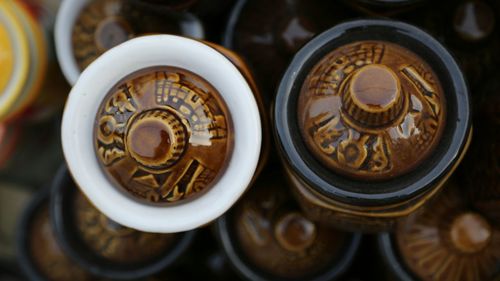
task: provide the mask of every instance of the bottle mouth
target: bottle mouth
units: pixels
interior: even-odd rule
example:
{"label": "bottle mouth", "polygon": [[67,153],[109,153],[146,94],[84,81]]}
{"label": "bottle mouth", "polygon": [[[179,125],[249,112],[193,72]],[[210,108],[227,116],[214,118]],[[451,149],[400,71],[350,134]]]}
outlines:
{"label": "bottle mouth", "polygon": [[[294,173],[313,189],[322,195],[345,203],[368,206],[401,203],[430,190],[445,179],[461,159],[466,148],[470,137],[470,117],[468,91],[464,78],[455,60],[439,42],[423,31],[411,25],[391,20],[355,20],[340,24],[321,34],[304,46],[293,59],[279,86],[274,109],[274,124],[276,136],[284,159]],[[447,122],[442,128],[441,137],[436,141],[434,150],[415,168],[398,175],[389,173],[385,178],[357,178],[327,167],[315,155],[311,155],[311,147],[299,136],[309,132],[299,125],[303,117],[297,110],[305,81],[311,78],[311,72],[320,60],[336,49],[361,41],[384,42],[409,50],[432,67],[436,80],[440,82],[445,103],[442,111],[444,119],[453,121]],[[414,87],[420,87],[426,91],[428,84],[422,82],[419,75],[415,75],[415,69],[404,66],[402,72],[397,75],[406,76],[399,80]],[[324,99],[332,99],[331,103],[338,103],[341,114],[347,115],[346,120],[356,121],[342,105],[343,99],[334,101],[328,93],[333,90],[319,87],[313,93],[322,98],[321,91],[325,90]],[[384,70],[383,74],[392,90],[392,94],[387,94],[387,104],[399,108],[395,85],[390,83],[390,77]],[[407,104],[412,104],[411,97],[402,87],[403,110]],[[356,105],[351,97],[353,108],[366,107],[360,99]],[[376,132],[378,124],[371,124],[370,132]],[[323,108],[327,103],[319,103],[316,109]],[[357,134],[351,134],[353,139],[361,141]],[[317,122],[318,126],[330,125],[326,122]],[[343,146],[347,153],[352,146]],[[323,136],[328,137],[330,131],[325,131]],[[333,71],[328,78],[335,79]],[[338,89],[342,89],[342,84],[337,84]],[[348,85],[343,89],[353,90]],[[381,70],[376,66],[370,66],[377,70]],[[324,85],[334,86],[333,82]],[[362,60],[370,60],[368,56]],[[349,137],[348,129],[345,137]],[[339,143],[337,148],[343,148]],[[411,106],[407,110],[414,110]],[[337,120],[333,118],[330,123]]]}
{"label": "bottle mouth", "polygon": [[[262,138],[259,111],[250,86],[238,70],[228,59],[211,47],[195,40],[172,35],[153,35],[130,40],[106,52],[85,70],[71,91],[64,112],[62,126],[63,151],[69,169],[77,184],[99,211],[119,224],[146,232],[157,232],[164,233],[191,230],[212,221],[230,208],[242,194],[252,180],[258,163]],[[216,97],[209,98],[199,90],[204,83],[199,82],[183,85],[188,71],[205,79],[219,94],[219,104]],[[147,82],[139,71],[157,67],[164,67],[158,75],[165,78],[158,84]],[[200,189],[199,196],[180,201],[180,189],[163,189],[176,186],[190,187],[192,191]],[[110,90],[128,81],[122,80],[135,73],[139,75],[133,87]],[[218,160],[219,168],[211,167],[216,176],[209,174],[202,168]],[[118,167],[124,168],[128,177],[125,182],[117,172]],[[140,142],[155,143],[158,149],[141,147]],[[176,74],[180,72],[186,74],[175,87]],[[163,198],[165,204],[150,202],[154,199]],[[148,88],[153,95],[139,95]],[[217,144],[221,150],[213,150],[208,146]],[[212,181],[206,185],[200,184],[210,177]],[[192,182],[193,177],[182,177],[188,174],[195,176],[198,180]],[[130,90],[133,96],[121,95]],[[153,79],[156,75],[154,71],[149,74]],[[223,124],[228,134],[224,135]],[[164,95],[165,91],[175,95]],[[196,89],[187,86],[196,85]]]}

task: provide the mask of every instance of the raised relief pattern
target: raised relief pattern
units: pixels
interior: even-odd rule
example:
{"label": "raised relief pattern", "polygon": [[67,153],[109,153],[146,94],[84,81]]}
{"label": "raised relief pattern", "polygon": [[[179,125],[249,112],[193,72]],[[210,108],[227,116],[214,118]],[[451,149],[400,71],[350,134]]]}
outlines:
{"label": "raised relief pattern", "polygon": [[96,153],[106,173],[121,186],[136,196],[154,202],[173,202],[190,197],[210,187],[224,168],[231,146],[230,136],[231,128],[226,108],[217,91],[207,82],[193,73],[180,69],[168,67],[160,67],[152,69],[147,69],[131,75],[114,87],[104,100],[96,120]]}
{"label": "raised relief pattern", "polygon": [[477,212],[461,195],[458,186],[450,185],[445,191],[435,202],[421,213],[411,215],[409,219],[399,225],[396,234],[396,241],[404,262],[421,280],[430,281],[463,281],[497,280],[500,263],[500,229],[481,212]]}
{"label": "raised relief pattern", "polygon": [[332,51],[316,64],[306,78],[299,97],[298,110],[299,125],[304,140],[308,148],[321,163],[332,169],[345,175],[369,179],[382,179],[402,174],[412,169],[428,156],[439,141],[445,120],[445,101],[443,92],[437,77],[429,65],[415,54],[404,48],[391,43],[379,41],[362,41],[343,46]]}
{"label": "raised relief pattern", "polygon": [[167,251],[168,251],[175,241],[176,236],[172,234],[145,233],[122,226],[111,220],[98,211],[81,193],[78,193],[74,199],[75,221],[76,228],[85,244],[96,254],[108,260],[119,263],[127,264],[146,262],[159,257]]}

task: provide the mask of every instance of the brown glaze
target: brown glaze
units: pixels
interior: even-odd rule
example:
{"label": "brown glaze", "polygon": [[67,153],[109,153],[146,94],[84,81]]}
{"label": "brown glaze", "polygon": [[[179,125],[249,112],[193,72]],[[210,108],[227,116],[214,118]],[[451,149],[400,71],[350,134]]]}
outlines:
{"label": "brown glaze", "polygon": [[75,192],[74,205],[74,219],[77,231],[84,242],[89,247],[98,255],[110,261],[120,263],[135,264],[143,262],[147,262],[159,256],[174,243],[175,238],[175,234],[167,234],[145,233],[122,226],[111,220],[98,211],[80,192]]}
{"label": "brown glaze", "polygon": [[241,10],[235,9],[232,16],[236,17],[234,23],[226,32],[226,46],[234,50],[249,62],[250,67],[255,70],[256,79],[263,92],[264,97],[268,102],[273,99],[280,80],[294,54],[314,36],[349,17],[350,10],[343,7],[336,2],[316,0],[237,0],[242,6]]}
{"label": "brown glaze", "polygon": [[339,256],[343,243],[347,241],[347,234],[330,227],[318,224],[308,219],[298,208],[296,204],[291,198],[287,190],[277,182],[273,182],[257,186],[236,208],[233,220],[240,247],[251,263],[260,270],[282,278],[303,278],[327,269]]}
{"label": "brown glaze", "polygon": [[80,281],[89,281],[97,279],[91,276],[75,264],[63,253],[56,240],[53,232],[49,216],[48,205],[43,205],[41,209],[37,212],[36,212],[32,222],[32,226],[29,235],[29,243],[33,261],[43,276],[52,281],[65,281],[69,280]]}
{"label": "brown glaze", "polygon": [[431,154],[439,141],[445,124],[445,101],[443,91],[437,76],[428,64],[411,51],[395,44],[381,41],[362,41],[342,46],[332,51],[316,64],[306,78],[300,93],[298,107],[298,120],[303,138],[308,148],[321,163],[338,173],[364,180],[383,180],[406,173],[414,169]]}
{"label": "brown glaze", "polygon": [[396,233],[397,244],[405,262],[412,271],[422,280],[459,281],[465,280],[469,281],[492,280],[497,276],[500,263],[500,230],[497,225],[493,225],[482,213],[474,212],[464,200],[457,186],[450,183],[445,192],[431,205],[420,214],[415,214],[399,226]]}
{"label": "brown glaze", "polygon": [[[287,177],[293,189],[293,193],[307,217],[323,224],[350,231],[376,232],[393,230],[396,224],[411,214],[418,211],[426,203],[435,199],[436,195],[440,193],[445,183],[458,166],[465,154],[470,144],[473,133],[469,132],[467,140],[463,149],[460,154],[459,159],[450,169],[448,173],[438,182],[432,188],[421,194],[394,204],[387,204],[379,206],[365,206],[348,204],[327,197],[315,191],[310,185],[300,178],[295,175],[287,166],[285,170]],[[492,211],[498,209],[498,204],[495,203],[497,199],[486,202]],[[489,215],[494,215],[494,212],[490,212]],[[500,214],[496,216],[500,219]]]}
{"label": "brown glaze", "polygon": [[148,13],[136,8],[131,1],[121,0],[92,0],[80,13],[76,20],[72,33],[72,42],[74,55],[80,70],[84,69],[93,61],[107,50],[134,37],[145,34],[160,33],[180,33],[180,28],[174,17],[169,17],[165,15]]}
{"label": "brown glaze", "polygon": [[228,111],[217,90],[201,77],[189,71],[171,67],[152,67],[129,75],[112,88],[102,103],[96,120],[95,133],[95,146],[99,161],[105,173],[118,185],[137,197],[153,202],[170,203],[193,197],[212,186],[223,171],[232,149],[232,125]]}
{"label": "brown glaze", "polygon": [[473,0],[463,1],[456,9],[453,23],[453,28],[457,35],[458,35],[464,40],[473,42],[482,40],[490,36],[494,29],[495,25],[495,15],[491,7],[482,1]]}
{"label": "brown glaze", "polygon": [[456,216],[453,220],[449,230],[450,240],[455,248],[460,251],[466,253],[474,253],[483,250],[490,242],[492,235],[492,228],[488,221],[480,215],[472,212],[466,212]]}
{"label": "brown glaze", "polygon": [[206,41],[201,41],[205,44],[216,50],[222,54],[233,63],[233,64],[240,72],[246,80],[252,91],[258,107],[261,121],[262,131],[262,146],[261,146],[259,162],[254,177],[254,181],[262,171],[268,161],[271,147],[271,134],[268,110],[263,98],[261,92],[257,86],[256,82],[252,73],[245,61],[237,54],[232,51],[217,44]]}

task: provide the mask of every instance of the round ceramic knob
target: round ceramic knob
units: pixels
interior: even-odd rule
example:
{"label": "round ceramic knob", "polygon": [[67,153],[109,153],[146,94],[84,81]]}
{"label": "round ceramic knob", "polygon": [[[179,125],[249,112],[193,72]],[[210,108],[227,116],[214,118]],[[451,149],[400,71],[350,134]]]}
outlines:
{"label": "round ceramic knob", "polygon": [[147,167],[151,167],[156,169],[167,168],[176,163],[184,152],[187,144],[188,137],[186,128],[175,114],[171,113],[167,110],[153,110],[142,113],[133,121],[128,130],[126,138],[126,148],[130,153],[131,157],[143,166]]}
{"label": "round ceramic knob", "polygon": [[298,212],[291,212],[291,213],[284,215],[276,221],[274,232],[278,243],[285,249],[292,252],[300,252],[305,250],[313,244],[316,238],[317,232],[317,226],[302,214]]}
{"label": "round ceramic knob", "polygon": [[383,126],[389,123],[395,119],[401,111],[403,104],[403,99],[400,87],[399,77],[388,67],[384,65],[372,64],[361,68],[353,74],[350,83],[347,84],[342,95],[344,110],[349,117],[360,124],[373,127]]}
{"label": "round ceramic knob", "polygon": [[439,141],[445,125],[445,99],[440,81],[429,64],[409,49],[393,43],[381,41],[359,41],[335,48],[315,65],[307,76],[302,87],[298,102],[299,127],[305,143],[315,158],[327,167],[338,173],[364,180],[384,180],[407,173],[415,168],[431,154]]}
{"label": "round ceramic knob", "polygon": [[471,212],[465,212],[455,217],[452,222],[449,232],[451,243],[458,251],[465,253],[474,253],[483,250],[490,242],[492,235],[492,228],[488,221],[484,217],[479,214]]}

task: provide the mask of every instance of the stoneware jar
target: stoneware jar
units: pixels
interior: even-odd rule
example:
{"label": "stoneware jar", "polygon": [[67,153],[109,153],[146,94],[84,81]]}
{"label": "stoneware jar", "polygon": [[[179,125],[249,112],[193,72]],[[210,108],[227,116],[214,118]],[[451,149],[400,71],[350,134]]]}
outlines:
{"label": "stoneware jar", "polygon": [[27,106],[31,104],[38,93],[44,77],[47,61],[46,44],[45,35],[41,27],[29,13],[26,7],[20,1],[2,1],[0,4],[0,48],[1,52],[0,61],[2,68],[0,75],[0,122],[4,122],[8,119],[12,119],[18,116]]}
{"label": "stoneware jar", "polygon": [[240,71],[233,62],[210,45],[194,40],[172,35],[152,35],[133,39],[110,50],[91,64],[82,74],[70,93],[64,113],[62,125],[62,141],[64,154],[70,171],[77,184],[93,204],[106,216],[124,226],[147,232],[177,232],[190,230],[211,222],[230,208],[248,187],[256,171],[261,149],[262,129],[258,106],[251,85],[251,79],[244,70]]}
{"label": "stoneware jar", "polygon": [[49,196],[50,192],[49,188],[44,188],[33,198],[29,205],[25,210],[19,225],[17,239],[18,261],[24,275],[28,280],[37,281],[60,281],[75,280],[88,281],[101,280],[97,277],[92,275],[84,270],[75,263],[63,252],[56,239],[52,226],[49,209]]}
{"label": "stoneware jar", "polygon": [[267,172],[258,180],[252,188],[238,204],[222,217],[218,219],[216,226],[220,243],[230,262],[240,276],[248,280],[334,280],[344,273],[351,264],[359,246],[361,235],[356,233],[348,233],[320,223],[314,222],[307,218],[301,210],[288,189],[281,172]]}
{"label": "stoneware jar", "polygon": [[379,236],[379,245],[383,260],[393,280],[399,280],[410,281],[414,280],[433,281],[465,281],[500,280],[500,228],[491,218],[498,217],[498,213],[481,211],[475,208],[472,200],[465,193],[461,193],[458,185],[450,182],[442,194],[420,214],[414,214],[399,224],[395,233],[391,234],[386,233]]}
{"label": "stoneware jar", "polygon": [[470,118],[468,93],[464,79],[455,61],[442,45],[420,29],[404,23],[386,20],[355,20],[338,25],[316,37],[300,50],[291,63],[280,84],[273,112],[276,139],[295,193],[306,213],[313,219],[351,229],[372,231],[390,228],[397,220],[412,213],[435,195],[463,157],[470,139]]}
{"label": "stoneware jar", "polygon": [[90,63],[107,50],[132,38],[143,35],[160,33],[177,34],[193,38],[202,39],[204,35],[203,27],[198,19],[193,14],[167,11],[152,13],[146,9],[141,9],[141,1],[113,0],[63,0],[58,12],[55,27],[55,44],[58,60],[64,75],[70,84],[74,85],[80,74]]}
{"label": "stoneware jar", "polygon": [[124,227],[109,219],[97,210],[78,189],[69,174],[64,165],[59,171],[52,184],[50,209],[54,232],[59,245],[80,267],[97,276],[109,278],[113,280],[134,280],[153,275],[168,268],[186,252],[193,239],[195,232],[191,231],[183,233],[174,234],[146,233]]}

